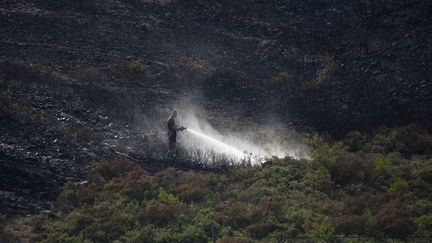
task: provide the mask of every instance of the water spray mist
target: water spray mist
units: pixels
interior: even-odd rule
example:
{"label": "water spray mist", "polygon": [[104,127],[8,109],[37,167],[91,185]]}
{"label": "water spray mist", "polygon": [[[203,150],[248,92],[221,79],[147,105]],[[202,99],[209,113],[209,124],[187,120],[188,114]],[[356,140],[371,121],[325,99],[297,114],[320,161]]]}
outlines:
{"label": "water spray mist", "polygon": [[187,131],[200,138],[211,145],[214,149],[231,156],[233,156],[239,159],[243,158],[245,155],[245,153],[238,149],[230,145],[216,139],[207,135],[192,129],[188,128],[187,128],[186,132]]}

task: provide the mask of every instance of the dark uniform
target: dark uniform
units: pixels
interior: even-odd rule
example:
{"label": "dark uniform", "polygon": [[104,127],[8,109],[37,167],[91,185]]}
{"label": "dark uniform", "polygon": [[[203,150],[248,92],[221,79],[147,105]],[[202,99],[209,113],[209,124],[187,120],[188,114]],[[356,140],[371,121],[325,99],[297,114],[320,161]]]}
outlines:
{"label": "dark uniform", "polygon": [[172,117],[170,117],[167,122],[168,134],[168,157],[174,157],[176,149],[176,144],[177,128],[175,123],[175,119]]}

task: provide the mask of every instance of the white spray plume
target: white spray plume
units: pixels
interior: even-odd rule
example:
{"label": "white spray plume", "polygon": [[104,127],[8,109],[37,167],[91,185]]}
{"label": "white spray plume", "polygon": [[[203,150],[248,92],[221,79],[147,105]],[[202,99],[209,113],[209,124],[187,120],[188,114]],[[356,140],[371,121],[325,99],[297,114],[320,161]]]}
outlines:
{"label": "white spray plume", "polygon": [[198,115],[193,111],[179,110],[178,124],[185,126],[191,133],[184,133],[180,134],[180,142],[185,148],[194,149],[198,146],[204,151],[220,153],[235,159],[240,160],[249,157],[249,161],[253,164],[260,162],[265,158],[276,157],[282,158],[286,156],[290,156],[298,159],[303,158],[308,158],[309,150],[305,145],[297,141],[288,134],[275,129],[257,128],[246,130],[244,128],[242,132],[228,132],[229,128],[220,130],[227,130],[224,135],[208,124],[203,117]]}
{"label": "white spray plume", "polygon": [[191,132],[193,134],[198,137],[202,139],[217,152],[218,152],[231,155],[236,157],[240,159],[244,156],[244,153],[238,149],[230,145],[202,133],[189,128],[187,131]]}

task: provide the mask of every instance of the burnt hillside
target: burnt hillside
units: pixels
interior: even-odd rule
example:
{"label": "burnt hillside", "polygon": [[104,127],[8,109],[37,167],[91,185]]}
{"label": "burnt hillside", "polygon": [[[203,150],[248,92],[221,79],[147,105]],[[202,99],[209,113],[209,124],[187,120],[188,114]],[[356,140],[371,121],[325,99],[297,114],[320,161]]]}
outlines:
{"label": "burnt hillside", "polygon": [[[408,2],[392,1],[244,1],[235,3],[230,1],[108,1],[10,1],[2,4],[1,17],[1,54],[3,59],[28,64],[45,66],[49,71],[71,76],[78,70],[86,68],[98,68],[109,74],[110,85],[125,87],[123,78],[113,75],[115,65],[129,59],[140,59],[149,66],[151,85],[179,89],[196,89],[213,85],[217,88],[232,87],[238,91],[235,95],[240,97],[250,95],[260,98],[261,94],[250,90],[249,86],[263,88],[265,100],[272,100],[273,112],[293,111],[308,118],[321,128],[334,129],[369,128],[383,123],[394,124],[430,119],[431,87],[429,66],[431,62],[431,18],[432,4],[427,1],[412,1]],[[281,71],[290,75],[275,85],[270,84]]]}

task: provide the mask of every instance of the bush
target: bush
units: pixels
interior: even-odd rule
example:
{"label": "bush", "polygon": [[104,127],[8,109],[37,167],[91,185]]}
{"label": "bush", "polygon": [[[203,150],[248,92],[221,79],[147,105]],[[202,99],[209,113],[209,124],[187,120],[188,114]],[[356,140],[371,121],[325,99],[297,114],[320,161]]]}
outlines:
{"label": "bush", "polygon": [[430,184],[432,184],[432,169],[426,169],[428,170],[421,171],[419,175],[420,178],[426,182]]}
{"label": "bush", "polygon": [[335,229],[337,233],[342,233],[346,235],[352,235],[350,234],[359,235],[364,235],[366,231],[367,226],[367,222],[366,218],[360,215],[344,215],[336,219],[335,225]]}
{"label": "bush", "polygon": [[141,171],[133,171],[128,173],[126,180],[126,184],[124,190],[125,194],[132,200],[140,201],[144,201],[147,199],[155,198],[156,193],[152,191],[153,187],[152,183],[153,183],[152,179],[143,170]]}
{"label": "bush", "polygon": [[177,205],[148,205],[144,210],[138,217],[140,223],[143,224],[153,224],[160,227],[164,226],[171,223],[176,222],[179,208]]}
{"label": "bush", "polygon": [[267,223],[255,223],[257,224],[253,224],[246,227],[246,231],[247,231],[249,235],[255,238],[261,238],[265,237],[269,234],[275,230],[275,226],[273,224]]}
{"label": "bush", "polygon": [[314,147],[312,153],[310,163],[311,164],[313,168],[318,168],[321,166],[329,170],[333,168],[334,167],[335,159],[332,149],[329,145],[325,144],[321,146],[316,144],[313,145],[317,147]]}
{"label": "bush", "polygon": [[384,156],[379,156],[375,161],[375,173],[379,176],[386,178],[391,177],[393,174],[393,170],[391,160]]}
{"label": "bush", "polygon": [[373,236],[380,236],[376,226],[377,223],[370,209],[366,209],[362,215],[354,215],[356,214],[351,215],[347,214],[339,217],[336,219],[335,228],[337,233],[342,233],[345,235],[357,235],[366,236],[364,235]]}
{"label": "bush", "polygon": [[116,68],[117,72],[120,76],[122,78],[135,81],[142,81],[147,82],[149,79],[149,71],[147,66],[138,59],[137,59],[129,62],[130,63],[125,63],[117,65]]}
{"label": "bush", "polygon": [[142,170],[142,168],[140,167],[134,162],[127,160],[113,160],[109,161],[105,161],[96,165],[95,163],[91,170],[90,175],[91,173],[91,179],[96,179],[100,177],[107,181],[115,177],[124,176],[125,176],[130,172],[136,170]]}
{"label": "bush", "polygon": [[285,198],[279,195],[275,195],[277,196],[272,196],[264,198],[261,202],[260,204],[261,204],[266,213],[272,213],[276,216],[280,216],[283,210],[283,207],[285,203]]}
{"label": "bush", "polygon": [[423,215],[415,219],[415,222],[418,228],[418,229],[424,237],[432,237],[432,214],[426,214],[428,215]]}
{"label": "bush", "polygon": [[364,192],[360,194],[353,196],[349,196],[345,198],[343,200],[346,206],[346,208],[349,214],[353,214],[360,215],[367,210],[371,210],[375,212],[388,200],[388,196],[386,194],[380,193]]}
{"label": "bush", "polygon": [[172,194],[167,192],[161,187],[159,189],[158,201],[161,203],[168,204],[173,204],[177,202],[177,198]]}
{"label": "bush", "polygon": [[430,156],[432,155],[432,136],[424,129],[419,126],[415,125],[407,125],[407,126],[394,129],[389,129],[377,134],[372,141],[373,144],[381,146],[385,148],[385,152],[393,152],[391,151],[399,152],[406,157],[411,157],[412,155],[419,154]]}
{"label": "bush", "polygon": [[409,216],[406,211],[401,205],[399,201],[391,201],[383,206],[378,212],[375,216],[377,223],[378,228],[384,232],[388,236],[392,237],[401,238],[401,239],[406,238],[410,235],[415,232],[416,228],[414,223]]}
{"label": "bush", "polygon": [[425,131],[419,127],[414,125],[409,125],[395,130],[392,137],[393,137],[395,146],[395,150],[399,152],[408,156],[415,154],[422,154],[430,156],[432,155],[432,137]]}
{"label": "bush", "polygon": [[187,184],[186,185],[182,185],[177,188],[176,191],[177,196],[182,200],[183,200],[187,202],[197,202],[203,199],[206,193],[203,191],[201,187]]}
{"label": "bush", "polygon": [[362,183],[367,184],[371,182],[373,178],[375,168],[372,161],[364,156],[360,154],[350,154],[342,153],[336,156],[335,162],[333,167],[329,169],[333,180],[338,184],[344,186],[346,185]]}
{"label": "bush", "polygon": [[350,152],[356,152],[362,149],[366,144],[366,137],[361,133],[357,131],[353,132],[351,132],[347,134],[343,141],[343,143],[347,146],[347,150]]}
{"label": "bush", "polygon": [[215,217],[216,222],[222,225],[228,225],[234,228],[238,229],[257,221],[262,217],[263,210],[259,208],[250,208],[246,205],[242,203],[235,203],[224,210],[222,214],[220,213],[216,214]]}
{"label": "bush", "polygon": [[305,229],[306,225],[307,225],[314,221],[314,220],[317,215],[312,210],[298,206],[290,206],[292,207],[287,207],[283,210],[285,211],[283,216],[285,219],[285,221],[297,229]]}
{"label": "bush", "polygon": [[140,60],[134,60],[132,61],[131,61],[128,67],[129,74],[133,77],[138,78],[142,78],[147,76],[147,72],[148,72],[147,66],[143,64]]}
{"label": "bush", "polygon": [[389,187],[388,191],[391,195],[395,196],[399,196],[409,190],[409,185],[407,181],[403,179],[399,178],[396,178],[391,184]]}
{"label": "bush", "polygon": [[[366,136],[353,133],[340,142],[327,143],[317,135],[309,141],[313,151],[311,163],[292,159],[274,159],[262,167],[249,167],[233,168],[227,173],[198,172],[192,171],[186,172],[173,168],[164,169],[152,175],[148,174],[140,165],[130,161],[106,161],[93,164],[87,184],[65,186],[53,210],[61,216],[57,219],[42,218],[38,225],[33,226],[32,239],[54,242],[118,241],[125,242],[205,242],[209,240],[211,227],[216,226],[222,242],[257,241],[282,241],[292,237],[321,237],[327,240],[340,233],[352,237],[369,236],[378,241],[384,237],[404,239],[408,237],[430,237],[430,213],[431,209],[429,176],[430,162],[427,156],[417,156],[410,159],[401,159],[391,138],[389,153],[378,154],[370,152],[364,143],[373,145]],[[382,132],[385,138],[393,137],[390,129]]]}
{"label": "bush", "polygon": [[223,243],[250,243],[255,242],[252,239],[244,237],[227,237],[223,238],[218,242]]}
{"label": "bush", "polygon": [[334,225],[329,220],[325,219],[318,223],[314,224],[312,228],[308,232],[310,236],[320,238],[324,238],[328,239],[334,236],[335,230]]}
{"label": "bush", "polygon": [[135,243],[149,243],[156,242],[152,239],[154,239],[154,233],[152,229],[144,228],[142,229],[136,230],[127,232],[127,233],[124,237],[120,238],[121,243],[122,242]]}

